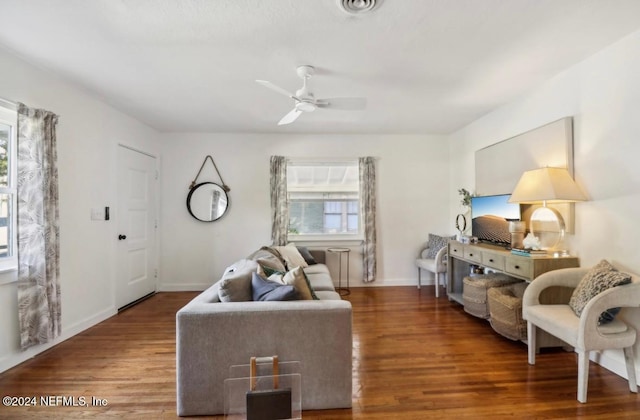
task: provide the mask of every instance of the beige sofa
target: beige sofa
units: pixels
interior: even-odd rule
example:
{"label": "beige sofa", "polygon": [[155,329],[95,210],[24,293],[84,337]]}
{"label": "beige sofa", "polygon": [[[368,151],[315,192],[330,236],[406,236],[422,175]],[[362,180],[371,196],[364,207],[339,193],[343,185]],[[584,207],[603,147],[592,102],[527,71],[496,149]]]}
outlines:
{"label": "beige sofa", "polygon": [[278,355],[281,361],[301,361],[301,397],[303,410],[352,407],[352,312],[350,302],[342,300],[336,291],[324,261],[324,253],[313,252],[314,257],[321,262],[303,269],[318,299],[274,302],[221,302],[219,288],[222,280],[203,292],[178,311],[176,332],[177,362],[177,411],[180,416],[220,414],[224,412],[224,382],[232,365],[247,364],[252,356]]}

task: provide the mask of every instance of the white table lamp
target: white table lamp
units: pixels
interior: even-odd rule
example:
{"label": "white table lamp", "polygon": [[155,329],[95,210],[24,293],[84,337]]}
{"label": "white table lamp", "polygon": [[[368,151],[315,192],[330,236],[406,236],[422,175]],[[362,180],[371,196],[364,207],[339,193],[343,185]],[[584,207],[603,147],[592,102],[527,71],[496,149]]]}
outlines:
{"label": "white table lamp", "polygon": [[562,244],[565,233],[565,223],[560,213],[556,210],[547,206],[547,204],[583,201],[587,199],[566,168],[547,167],[524,172],[512,193],[508,202],[526,204],[535,204],[542,203],[542,207],[535,209],[532,214],[529,223],[530,232],[539,238],[542,249],[555,250]]}

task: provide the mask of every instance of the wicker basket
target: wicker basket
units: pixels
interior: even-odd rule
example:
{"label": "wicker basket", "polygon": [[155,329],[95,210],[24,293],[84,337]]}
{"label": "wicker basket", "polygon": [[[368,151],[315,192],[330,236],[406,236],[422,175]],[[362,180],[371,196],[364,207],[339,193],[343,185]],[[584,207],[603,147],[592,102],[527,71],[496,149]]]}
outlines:
{"label": "wicker basket", "polygon": [[526,281],[505,286],[493,288],[488,291],[488,303],[490,314],[490,323],[494,330],[505,337],[514,340],[524,340],[527,336],[527,329],[526,322],[522,318],[522,298],[527,285]]}
{"label": "wicker basket", "polygon": [[521,281],[507,275],[500,273],[491,273],[486,275],[470,276],[464,277],[463,282],[463,298],[464,310],[468,313],[477,317],[487,319],[490,315],[487,300],[487,291],[491,288],[510,284]]}

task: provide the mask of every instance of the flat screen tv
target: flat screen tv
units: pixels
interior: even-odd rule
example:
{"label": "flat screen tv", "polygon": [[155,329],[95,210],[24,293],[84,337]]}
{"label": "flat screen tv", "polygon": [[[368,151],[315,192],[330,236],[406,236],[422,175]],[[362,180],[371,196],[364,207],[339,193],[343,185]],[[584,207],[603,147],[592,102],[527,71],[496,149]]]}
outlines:
{"label": "flat screen tv", "polygon": [[509,230],[509,221],[518,221],[521,217],[520,205],[516,203],[508,203],[511,194],[505,194],[503,195],[479,196],[471,197],[472,235],[478,238],[479,241],[493,243],[504,246],[509,246],[511,241],[511,236]]}

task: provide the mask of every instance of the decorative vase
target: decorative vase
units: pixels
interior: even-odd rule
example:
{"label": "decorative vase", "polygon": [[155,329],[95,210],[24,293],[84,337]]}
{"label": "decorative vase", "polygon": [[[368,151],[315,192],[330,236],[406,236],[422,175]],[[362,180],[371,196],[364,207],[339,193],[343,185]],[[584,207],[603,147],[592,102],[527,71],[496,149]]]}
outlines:
{"label": "decorative vase", "polygon": [[511,248],[524,248],[523,242],[526,229],[526,223],[523,221],[509,221],[509,231],[511,235]]}

